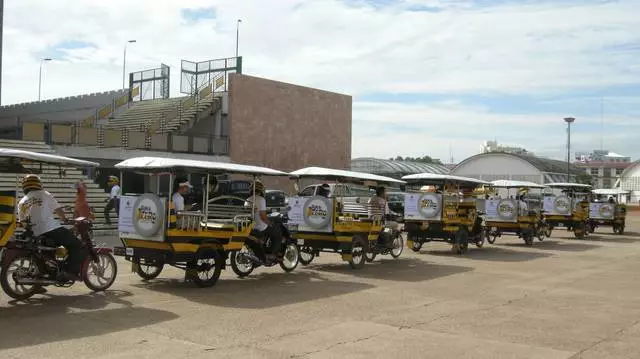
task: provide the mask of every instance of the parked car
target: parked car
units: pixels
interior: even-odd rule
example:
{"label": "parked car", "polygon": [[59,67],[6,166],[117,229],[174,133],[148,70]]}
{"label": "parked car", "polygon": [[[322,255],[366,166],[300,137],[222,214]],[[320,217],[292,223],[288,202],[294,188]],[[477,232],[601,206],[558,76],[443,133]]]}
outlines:
{"label": "parked car", "polygon": [[388,205],[390,210],[403,216],[404,216],[404,201],[405,193],[403,192],[389,192],[387,195]]}

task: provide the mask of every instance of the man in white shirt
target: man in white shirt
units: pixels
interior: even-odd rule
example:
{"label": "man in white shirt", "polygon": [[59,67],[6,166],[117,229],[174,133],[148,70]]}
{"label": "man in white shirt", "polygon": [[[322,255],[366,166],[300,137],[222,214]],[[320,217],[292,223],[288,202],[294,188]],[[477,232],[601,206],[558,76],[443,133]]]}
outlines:
{"label": "man in white shirt", "polygon": [[[382,215],[382,217],[385,221],[384,226],[393,230],[397,230],[399,226],[397,222],[387,219],[388,216],[395,213],[392,212],[388,206],[388,203],[386,199],[386,191],[384,187],[380,186],[381,187],[376,188],[376,195],[371,197],[368,202],[368,214],[370,218],[377,215]],[[380,236],[378,242],[378,246],[385,246],[391,248],[392,243],[382,243],[382,236]]]}
{"label": "man in white shirt", "polygon": [[109,216],[110,211],[115,208],[116,214],[119,217],[119,207],[120,201],[121,189],[119,185],[119,178],[115,176],[110,176],[106,185],[111,186],[110,191],[110,195],[108,199],[107,198],[107,203],[104,209],[105,220],[107,224],[112,224]]}
{"label": "man in white shirt", "polygon": [[62,226],[59,221],[54,218],[54,213],[65,223],[67,220],[62,207],[52,194],[47,191],[43,190],[42,184],[38,176],[31,174],[26,176],[22,181],[22,187],[25,195],[18,204],[18,220],[21,222],[29,222],[35,237],[43,235],[52,240],[58,246],[63,246],[68,250],[69,256],[64,269],[56,279],[64,282],[72,280],[77,280],[77,276],[81,269],[82,262],[87,254],[84,248],[72,232]]}
{"label": "man in white shirt", "polygon": [[[172,196],[172,201],[174,205],[176,212],[188,210],[184,202],[184,195],[193,187],[188,181],[184,180],[179,182],[178,181],[178,185],[177,189]],[[187,206],[190,208],[192,205]]]}
{"label": "man in white shirt", "polygon": [[[271,247],[268,251],[272,254],[281,246],[281,236],[274,229],[271,222],[268,218],[267,213],[266,201],[264,197],[265,193],[265,188],[261,181],[256,180],[254,185],[250,186],[251,197],[246,199],[245,206],[253,208],[253,217],[254,227],[252,233],[253,236],[260,238],[264,238],[268,236],[271,238]],[[253,244],[249,244],[254,252],[263,262],[267,260],[263,249],[261,245],[257,245]]]}

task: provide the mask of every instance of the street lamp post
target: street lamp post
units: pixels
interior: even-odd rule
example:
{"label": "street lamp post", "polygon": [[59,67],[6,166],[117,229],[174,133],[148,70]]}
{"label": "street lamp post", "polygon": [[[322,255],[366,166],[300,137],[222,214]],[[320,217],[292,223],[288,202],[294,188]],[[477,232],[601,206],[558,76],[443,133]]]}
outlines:
{"label": "street lamp post", "polygon": [[567,117],[563,119],[567,124],[567,181],[570,182],[570,133],[571,125],[575,120],[575,118],[571,117]]}
{"label": "street lamp post", "polygon": [[126,44],[125,42],[124,48],[123,63],[123,75],[122,88],[124,91],[125,87],[126,71],[126,56],[127,44],[130,43],[134,43],[136,42],[135,38],[134,40],[128,40]]}
{"label": "street lamp post", "polygon": [[238,52],[239,46],[239,29],[240,23],[243,21],[240,19],[238,19],[237,22],[236,40],[236,54],[235,52],[236,57],[238,57],[239,51]]}
{"label": "street lamp post", "polygon": [[53,60],[50,58],[43,58],[41,61],[39,71],[39,77],[38,96],[38,101],[41,101],[41,93],[42,75],[42,71],[43,65],[44,63]]}

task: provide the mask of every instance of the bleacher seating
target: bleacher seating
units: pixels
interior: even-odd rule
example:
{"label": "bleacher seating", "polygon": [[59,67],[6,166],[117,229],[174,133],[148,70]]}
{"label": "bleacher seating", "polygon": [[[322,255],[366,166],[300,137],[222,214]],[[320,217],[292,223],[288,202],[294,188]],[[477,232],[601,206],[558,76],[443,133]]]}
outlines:
{"label": "bleacher seating", "polygon": [[[105,205],[105,201],[108,197],[107,193],[78,169],[71,167],[61,167],[54,165],[41,165],[37,164],[34,168],[43,170],[39,174],[43,182],[45,189],[53,194],[62,205],[73,207],[75,199],[75,191],[72,187],[76,180],[81,179],[87,185],[87,195],[90,207],[93,207],[96,218],[94,222],[94,233],[97,234],[108,232],[115,230],[117,221],[118,220],[114,209],[110,214],[112,225],[106,225],[104,220],[103,209]],[[55,154],[55,151],[49,146],[42,142],[37,142],[0,139],[0,148],[12,148],[43,153],[50,153]],[[19,180],[24,174],[2,172],[0,176],[0,190],[17,190],[18,197],[18,201],[25,195],[21,190]],[[64,176],[60,177],[60,168],[64,169]],[[24,167],[33,166],[34,165],[28,165]]]}
{"label": "bleacher seating", "polygon": [[145,131],[150,130],[154,133],[165,133],[180,130],[183,126],[191,124],[196,119],[197,115],[213,106],[220,106],[220,99],[213,92],[196,101],[194,97],[180,97],[176,98],[148,100],[130,103],[129,108],[109,119],[105,127],[109,129],[127,129],[131,131]]}

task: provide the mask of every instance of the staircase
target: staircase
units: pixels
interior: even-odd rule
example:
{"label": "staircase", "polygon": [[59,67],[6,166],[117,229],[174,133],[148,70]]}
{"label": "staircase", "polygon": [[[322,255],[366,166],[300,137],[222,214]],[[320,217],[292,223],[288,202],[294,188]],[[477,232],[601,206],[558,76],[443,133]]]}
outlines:
{"label": "staircase", "polygon": [[131,131],[142,131],[151,130],[152,133],[167,133],[182,130],[186,125],[189,126],[197,119],[199,114],[213,106],[219,108],[221,100],[213,92],[195,102],[194,97],[181,97],[177,98],[148,100],[132,103],[129,109],[109,119],[105,126],[107,129],[127,129]]}
{"label": "staircase", "polygon": [[[104,235],[115,234],[117,221],[115,209],[110,214],[112,225],[107,225],[104,220],[103,209],[105,205],[105,201],[108,197],[107,193],[78,169],[71,167],[61,167],[56,165],[40,164],[35,165],[24,165],[27,167],[42,171],[38,173],[43,183],[44,189],[53,194],[61,205],[74,207],[75,198],[75,191],[72,187],[76,180],[81,179],[87,187],[87,196],[90,207],[92,207],[96,218],[94,221],[94,235]],[[30,151],[34,152],[55,154],[55,151],[48,145],[42,142],[38,142],[0,139],[0,148],[10,148]],[[17,202],[25,195],[21,189],[19,181],[25,174],[11,173],[4,172],[0,174],[0,190],[13,190],[17,191]],[[61,168],[65,171],[64,176],[61,177],[60,172]],[[72,212],[65,211],[71,215],[68,216],[72,219]]]}

